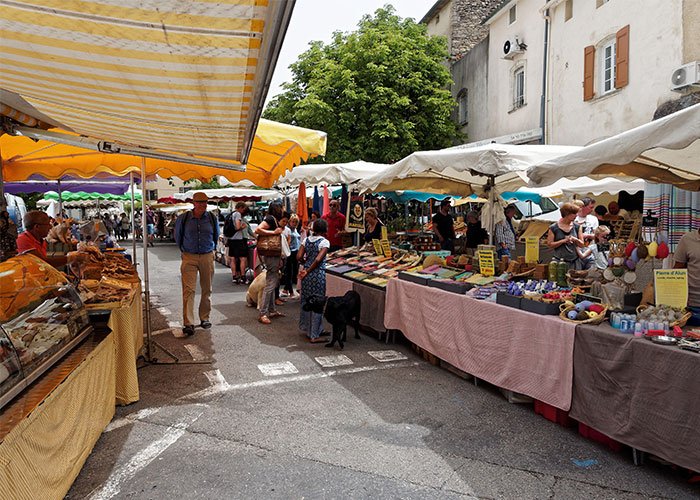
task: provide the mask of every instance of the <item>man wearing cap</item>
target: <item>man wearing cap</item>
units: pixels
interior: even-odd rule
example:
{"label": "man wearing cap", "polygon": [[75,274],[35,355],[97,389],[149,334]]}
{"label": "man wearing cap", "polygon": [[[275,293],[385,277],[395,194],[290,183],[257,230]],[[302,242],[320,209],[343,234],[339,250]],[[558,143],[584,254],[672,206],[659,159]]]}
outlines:
{"label": "man wearing cap", "polygon": [[194,303],[196,288],[197,274],[199,273],[201,296],[198,313],[201,327],[208,330],[211,326],[210,318],[211,306],[212,279],[214,274],[214,249],[219,236],[219,227],[215,216],[207,210],[208,196],[202,192],[196,192],[193,197],[194,208],[178,217],[175,226],[175,240],[181,251],[182,261],[180,266],[183,301],[183,333],[187,336],[193,335],[195,331],[194,320]]}
{"label": "man wearing cap", "polygon": [[454,220],[450,213],[450,200],[446,198],[441,201],[439,211],[432,217],[433,227],[433,231],[437,237],[443,250],[447,250],[454,251],[455,230],[454,229]]}

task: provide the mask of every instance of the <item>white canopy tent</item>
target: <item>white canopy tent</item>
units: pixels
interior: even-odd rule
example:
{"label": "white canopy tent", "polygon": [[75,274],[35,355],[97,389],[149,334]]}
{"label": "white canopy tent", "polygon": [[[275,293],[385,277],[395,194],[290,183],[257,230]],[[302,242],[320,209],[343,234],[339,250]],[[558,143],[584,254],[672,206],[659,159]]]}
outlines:
{"label": "white canopy tent", "polygon": [[327,185],[351,184],[376,174],[389,167],[389,165],[367,162],[360,160],[355,162],[328,164],[315,164],[300,166],[295,168],[279,179],[276,183],[276,187],[281,188],[292,188],[297,187],[303,182],[307,185],[329,184]]}
{"label": "white canopy tent", "polygon": [[280,198],[281,194],[275,190],[250,189],[240,188],[221,188],[217,189],[202,189],[192,190],[182,193],[176,193],[172,195],[173,198],[184,201],[191,201],[195,193],[200,192],[204,192],[211,200],[230,199],[234,199],[239,198],[244,200],[247,198],[260,198],[261,201],[268,201]]}
{"label": "white canopy tent", "polygon": [[538,162],[526,172],[532,187],[549,185],[564,177],[573,179],[585,176],[593,177],[628,176],[644,179],[651,182],[671,184],[683,189],[694,191],[700,190],[700,103],[696,105],[574,151],[566,155],[547,159]]}
{"label": "white canopy tent", "polygon": [[500,214],[496,212],[496,187],[500,191],[511,191],[527,185],[526,171],[531,165],[576,151],[579,147],[563,146],[491,144],[474,147],[466,145],[441,150],[416,152],[370,177],[359,182],[362,189],[377,192],[386,191],[415,190],[439,194],[449,194],[463,196],[488,193],[489,203],[481,216],[487,220],[487,229],[492,238],[494,225]]}

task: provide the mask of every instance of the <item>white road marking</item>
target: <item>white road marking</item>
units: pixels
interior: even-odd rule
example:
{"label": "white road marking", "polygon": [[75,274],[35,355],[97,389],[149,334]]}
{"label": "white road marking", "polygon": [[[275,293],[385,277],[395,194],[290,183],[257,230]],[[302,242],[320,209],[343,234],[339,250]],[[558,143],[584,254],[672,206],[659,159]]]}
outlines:
{"label": "white road marking", "polygon": [[368,351],[368,354],[380,362],[391,362],[408,359],[405,355],[397,351],[391,350],[384,350],[382,351]]}
{"label": "white road marking", "polygon": [[316,362],[320,364],[323,368],[349,365],[354,364],[352,360],[346,356],[342,354],[337,355],[323,356],[315,358]]}
{"label": "white road marking", "polygon": [[[389,363],[382,365],[376,365],[333,370],[329,370],[324,372],[267,379],[253,382],[229,385],[226,391],[242,390],[259,387],[276,385],[286,383],[302,382],[310,380],[322,379],[342,375],[388,369],[399,368],[406,368],[420,365],[424,362],[410,362],[406,363]],[[209,388],[178,398],[185,400],[194,400],[214,395],[225,391],[215,388]]]}
{"label": "white road marking", "polygon": [[230,386],[221,373],[219,369],[214,370],[203,373],[207,377],[212,387],[210,388],[218,388],[222,391],[228,390]]}
{"label": "white road marking", "polygon": [[262,364],[258,365],[259,370],[266,376],[273,376],[288,375],[298,373],[298,369],[289,361],[283,362]]}
{"label": "white road marking", "polygon": [[174,321],[170,321],[169,320],[168,325],[170,328],[182,328],[182,326],[180,322]]}
{"label": "white road marking", "polygon": [[107,426],[103,432],[109,432],[113,430],[117,429],[135,422],[136,420],[147,417],[160,411],[160,406],[155,408],[148,408],[137,411],[126,416],[122,418],[115,419]]}
{"label": "white road marking", "polygon": [[191,425],[204,413],[203,409],[187,422],[180,422],[168,427],[164,435],[159,439],[153,442],[135,455],[126,463],[113,472],[102,486],[88,497],[92,500],[104,500],[112,498],[119,494],[121,489],[122,484],[130,480],[141,470],[147,466],[156,458],[179,439],[186,432],[187,428]]}
{"label": "white road marking", "polygon": [[173,333],[172,330],[174,329],[170,328],[166,328],[164,329],[163,329],[151,332],[152,337],[153,336],[160,335],[166,333]]}
{"label": "white road marking", "polygon": [[168,316],[173,313],[171,312],[172,311],[165,307],[160,307],[157,309],[162,315],[167,316]]}
{"label": "white road marking", "polygon": [[183,346],[190,354],[193,360],[198,361],[202,361],[208,359],[208,357],[200,347],[196,345],[191,344],[187,344]]}

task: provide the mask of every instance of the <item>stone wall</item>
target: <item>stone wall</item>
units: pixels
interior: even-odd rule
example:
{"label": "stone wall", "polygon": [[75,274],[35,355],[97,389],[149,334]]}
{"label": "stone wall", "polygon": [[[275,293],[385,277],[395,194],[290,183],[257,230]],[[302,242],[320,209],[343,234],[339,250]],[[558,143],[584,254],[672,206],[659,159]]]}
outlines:
{"label": "stone wall", "polygon": [[452,0],[452,28],[450,53],[452,61],[457,61],[476,45],[488,36],[489,30],[488,26],[480,24],[487,17],[496,6],[502,4],[502,0]]}

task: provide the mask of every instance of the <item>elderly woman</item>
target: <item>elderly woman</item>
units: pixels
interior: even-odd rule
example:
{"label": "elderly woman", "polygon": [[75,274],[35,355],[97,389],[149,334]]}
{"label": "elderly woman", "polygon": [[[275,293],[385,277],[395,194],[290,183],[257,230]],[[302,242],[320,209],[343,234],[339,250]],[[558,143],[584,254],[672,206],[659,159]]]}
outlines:
{"label": "elderly woman", "polygon": [[370,207],[365,210],[365,224],[364,243],[370,243],[374,239],[380,240],[382,231],[380,230],[383,226],[382,222],[378,218],[378,214],[375,208]]}
{"label": "elderly woman", "polygon": [[554,258],[566,261],[570,268],[574,267],[578,258],[578,254],[577,247],[584,247],[582,228],[573,222],[576,217],[580,208],[577,204],[571,203],[564,203],[560,209],[561,218],[555,223],[549,226],[547,238],[547,245],[554,250]]}

